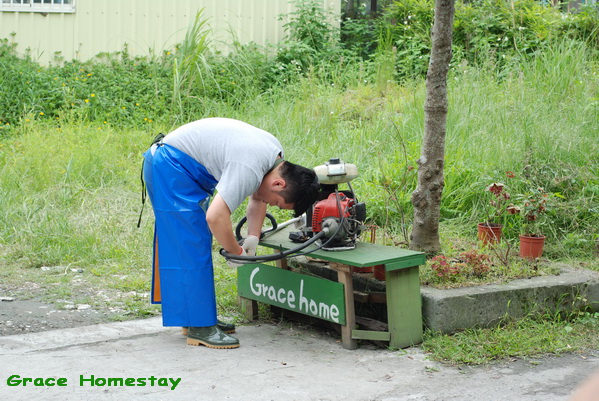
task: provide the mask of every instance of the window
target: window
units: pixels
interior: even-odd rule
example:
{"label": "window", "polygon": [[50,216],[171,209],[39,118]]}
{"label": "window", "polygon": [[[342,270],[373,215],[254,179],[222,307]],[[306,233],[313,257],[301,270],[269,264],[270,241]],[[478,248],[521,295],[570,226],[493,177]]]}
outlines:
{"label": "window", "polygon": [[1,0],[0,5],[0,11],[36,12],[45,13],[75,13],[75,0]]}

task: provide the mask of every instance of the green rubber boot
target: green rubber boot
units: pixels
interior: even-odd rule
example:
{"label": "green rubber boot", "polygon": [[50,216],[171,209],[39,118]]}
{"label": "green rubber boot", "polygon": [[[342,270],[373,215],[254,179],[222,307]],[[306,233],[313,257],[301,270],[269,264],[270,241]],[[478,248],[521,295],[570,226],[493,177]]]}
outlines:
{"label": "green rubber boot", "polygon": [[[217,325],[224,333],[229,334],[235,333],[236,329],[235,325],[232,323],[228,323],[217,320]],[[182,335],[187,337],[188,333],[188,327],[182,327]]]}
{"label": "green rubber boot", "polygon": [[235,333],[236,329],[235,325],[232,323],[223,322],[219,320],[217,320],[217,326],[225,333],[230,334]]}
{"label": "green rubber boot", "polygon": [[188,327],[187,342],[188,345],[197,346],[203,345],[210,348],[223,349],[229,349],[236,348],[240,346],[238,339],[225,333],[216,324],[215,326],[205,327]]}

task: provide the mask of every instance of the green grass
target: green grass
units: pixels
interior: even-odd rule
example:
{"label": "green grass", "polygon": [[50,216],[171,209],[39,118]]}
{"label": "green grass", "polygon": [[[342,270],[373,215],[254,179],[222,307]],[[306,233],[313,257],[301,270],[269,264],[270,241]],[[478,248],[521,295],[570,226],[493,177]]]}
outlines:
{"label": "green grass", "polygon": [[[135,60],[109,57],[81,72],[74,63],[49,71],[61,79],[46,79],[45,72],[11,59],[10,65],[30,73],[25,82],[7,80],[6,93],[25,88],[31,103],[22,109],[11,107],[12,124],[0,123],[0,290],[61,304],[64,300],[117,309],[115,320],[157,314],[160,309],[148,303],[151,269],[152,211],[147,206],[141,228],[136,227],[140,206],[139,176],[143,152],[157,132],[168,132],[178,124],[196,118],[214,116],[235,117],[274,133],[284,145],[288,160],[314,167],[335,156],[357,165],[362,176],[352,184],[361,200],[367,203],[369,223],[379,225],[379,240],[386,244],[405,242],[413,217],[410,196],[417,183],[416,166],[423,134],[425,86],[421,78],[400,84],[371,75],[377,64],[362,63],[332,64],[329,72],[311,71],[262,88],[253,76],[268,65],[254,50],[241,48],[215,69],[198,79],[201,85],[216,81],[215,92],[185,97],[190,71],[181,69],[181,87],[166,89],[173,60]],[[551,261],[598,270],[597,249],[599,218],[599,62],[596,51],[576,42],[561,41],[532,57],[521,56],[520,62],[501,70],[454,65],[449,76],[449,106],[441,230],[443,254],[451,256],[477,247],[475,224],[484,217],[483,189],[491,182],[503,180],[507,170],[515,172],[518,179],[511,189],[522,193],[528,184],[541,185],[560,196],[548,215],[546,257]],[[493,329],[470,330],[451,336],[429,333],[423,346],[437,358],[455,363],[478,363],[502,358],[598,347],[584,336],[597,338],[597,317],[584,320],[529,319]],[[226,266],[214,248],[219,311],[228,315],[237,315],[235,273]],[[507,265],[495,264],[491,281],[551,272],[551,266],[526,264],[513,257]],[[51,101],[68,106],[46,114],[31,81],[50,86]],[[504,242],[513,244],[521,227],[517,220],[504,219]],[[425,267],[422,282],[432,282]],[[243,209],[234,214],[235,222],[243,215]],[[289,214],[276,211],[281,221]]]}
{"label": "green grass", "polygon": [[504,360],[514,358],[531,358],[547,355],[560,355],[566,353],[585,353],[599,348],[599,314],[585,312],[570,322],[554,318],[541,318],[532,316],[526,319],[515,321],[489,329],[470,329],[451,335],[445,335],[427,331],[422,347],[433,359],[443,362],[457,365],[466,364],[485,364],[498,360]]}

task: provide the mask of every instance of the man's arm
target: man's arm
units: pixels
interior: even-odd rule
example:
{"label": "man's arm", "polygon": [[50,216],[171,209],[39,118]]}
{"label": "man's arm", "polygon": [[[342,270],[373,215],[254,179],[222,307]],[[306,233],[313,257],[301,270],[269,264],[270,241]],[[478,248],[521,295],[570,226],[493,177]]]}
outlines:
{"label": "man's arm", "polygon": [[227,253],[238,255],[241,253],[241,247],[237,242],[233,233],[231,218],[231,212],[224,200],[219,194],[216,194],[209,207],[206,214],[206,219],[210,229],[214,237]]}
{"label": "man's arm", "polygon": [[265,217],[267,208],[267,204],[261,201],[254,198],[253,194],[249,199],[247,208],[246,212],[248,227],[248,235],[254,235],[259,238],[261,233],[262,227]]}

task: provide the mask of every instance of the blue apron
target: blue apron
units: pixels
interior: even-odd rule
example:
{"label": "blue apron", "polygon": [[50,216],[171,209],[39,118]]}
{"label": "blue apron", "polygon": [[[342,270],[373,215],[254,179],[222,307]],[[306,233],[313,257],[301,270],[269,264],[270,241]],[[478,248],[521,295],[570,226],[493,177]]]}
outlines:
{"label": "blue apron", "polygon": [[197,327],[212,326],[217,323],[215,288],[212,259],[212,236],[206,221],[206,211],[217,182],[215,178],[197,161],[183,152],[167,144],[160,143],[144,153],[144,164],[143,171],[148,193],[155,215],[153,270],[151,302],[162,304],[163,326],[188,326]]}

